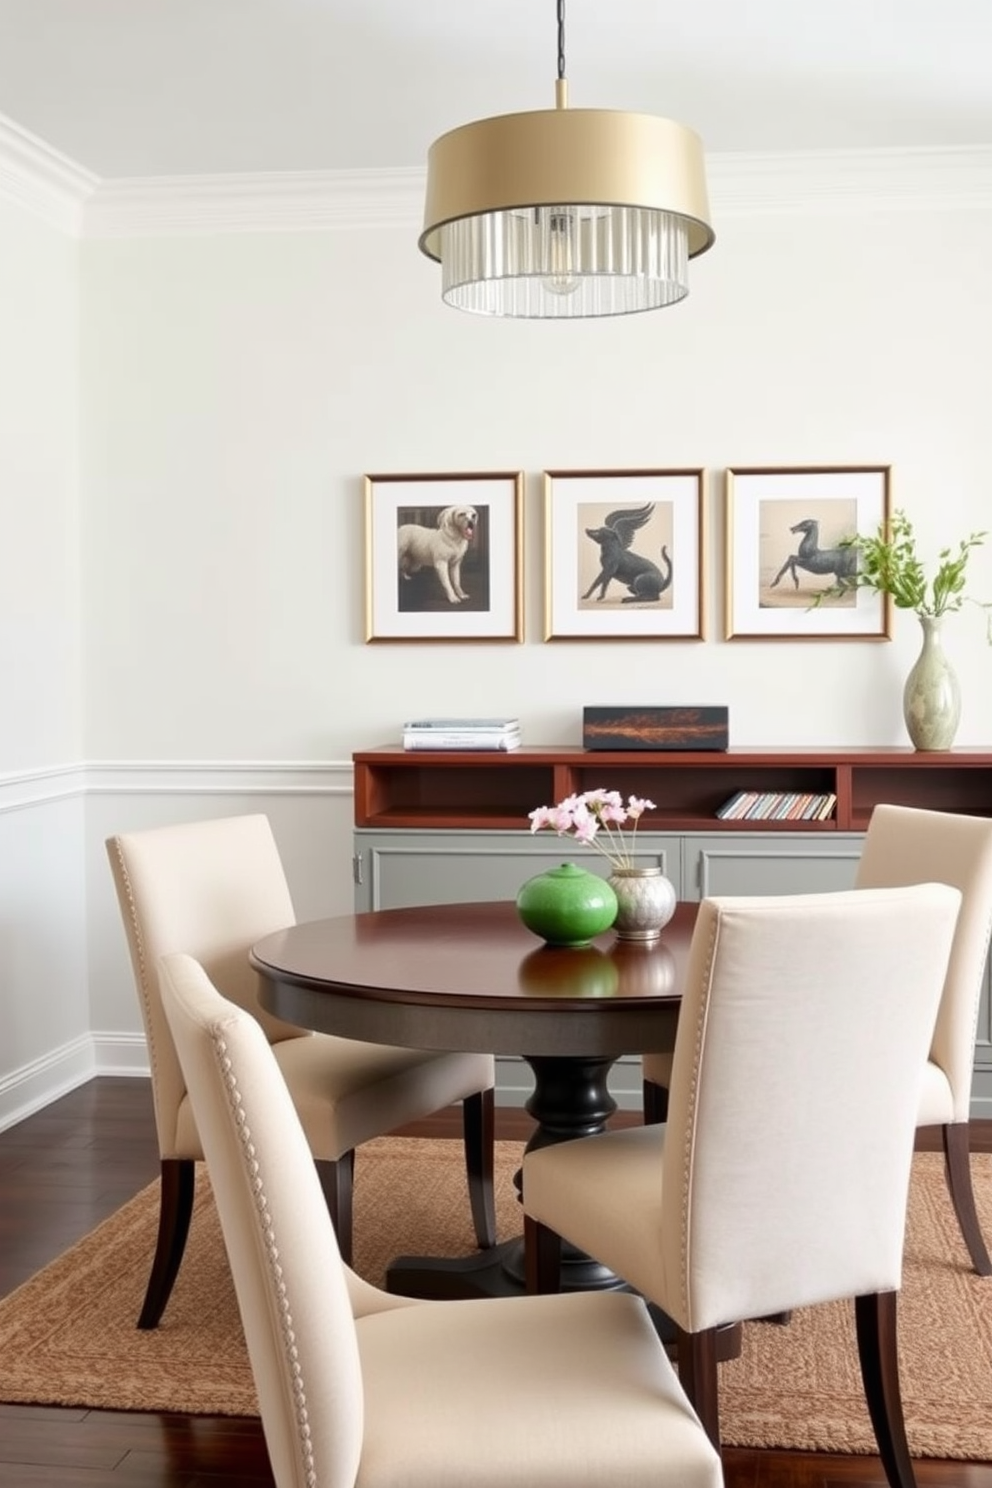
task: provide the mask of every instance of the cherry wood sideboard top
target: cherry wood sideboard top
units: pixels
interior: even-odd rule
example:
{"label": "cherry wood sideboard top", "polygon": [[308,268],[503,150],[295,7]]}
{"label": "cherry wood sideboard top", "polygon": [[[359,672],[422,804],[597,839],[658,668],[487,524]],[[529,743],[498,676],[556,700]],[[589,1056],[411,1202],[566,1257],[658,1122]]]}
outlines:
{"label": "cherry wood sideboard top", "polygon": [[[393,745],[354,753],[355,826],[395,829],[529,830],[528,812],[585,790],[605,788],[649,798],[657,804],[640,821],[640,831],[805,832],[865,831],[873,807],[881,802],[992,817],[992,749],[960,748],[942,752],[922,752],[909,747],[790,748],[731,748],[721,751],[589,751],[577,746],[525,746],[513,751],[407,751]],[[826,821],[722,820],[716,810],[738,790],[836,794],[834,815]]]}

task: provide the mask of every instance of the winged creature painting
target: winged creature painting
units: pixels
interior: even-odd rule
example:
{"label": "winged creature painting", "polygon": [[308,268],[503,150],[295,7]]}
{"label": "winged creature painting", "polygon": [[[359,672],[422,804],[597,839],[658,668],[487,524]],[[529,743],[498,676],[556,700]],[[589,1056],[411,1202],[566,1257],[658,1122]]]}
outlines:
{"label": "winged creature painting", "polygon": [[620,508],[609,513],[601,527],[584,529],[587,536],[600,546],[600,567],[597,576],[581,598],[587,600],[595,595],[597,600],[606,599],[610,583],[617,582],[629,591],[622,599],[623,603],[657,601],[672,582],[673,566],[666,546],[662,545],[660,554],[664,570],[651,559],[631,550],[634,537],[650,520],[656,505],[652,502],[636,508]]}

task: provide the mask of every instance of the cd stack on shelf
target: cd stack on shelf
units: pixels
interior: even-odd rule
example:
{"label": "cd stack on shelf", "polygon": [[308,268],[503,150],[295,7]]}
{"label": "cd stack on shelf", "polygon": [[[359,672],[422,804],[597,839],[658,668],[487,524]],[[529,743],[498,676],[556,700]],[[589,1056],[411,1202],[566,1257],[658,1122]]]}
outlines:
{"label": "cd stack on shelf", "polygon": [[830,819],[836,805],[836,793],[768,792],[741,790],[727,800],[716,812],[716,816],[723,820],[805,821]]}
{"label": "cd stack on shelf", "polygon": [[431,718],[406,722],[403,727],[403,747],[407,750],[482,751],[510,751],[519,747],[521,740],[519,720],[515,718]]}

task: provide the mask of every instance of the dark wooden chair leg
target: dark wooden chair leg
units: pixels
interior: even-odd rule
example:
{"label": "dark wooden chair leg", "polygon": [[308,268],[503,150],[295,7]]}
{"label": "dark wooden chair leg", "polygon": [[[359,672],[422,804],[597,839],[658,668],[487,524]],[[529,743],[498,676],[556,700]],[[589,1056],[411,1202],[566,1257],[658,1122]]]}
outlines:
{"label": "dark wooden chair leg", "polygon": [[662,1124],[667,1121],[668,1113],[668,1092],[667,1088],[645,1079],[642,1084],[642,1099],[644,1124]]}
{"label": "dark wooden chair leg", "polygon": [[320,1160],[315,1163],[317,1169],[328,1210],[334,1226],[341,1258],[346,1264],[351,1265],[353,1249],[353,1199],[355,1154],[353,1149],[341,1155],[337,1161]]}
{"label": "dark wooden chair leg", "polygon": [[463,1124],[465,1156],[471,1212],[478,1245],[482,1250],[494,1246],[496,1239],[496,1226],[494,1188],[495,1096],[493,1088],[463,1098]]}
{"label": "dark wooden chair leg", "polygon": [[957,1219],[975,1271],[982,1276],[992,1275],[992,1264],[981,1229],[975,1205],[970,1159],[969,1128],[966,1122],[943,1124],[942,1133],[946,1181]]}
{"label": "dark wooden chair leg", "polygon": [[676,1347],[679,1379],[707,1434],[716,1450],[720,1452],[720,1434],[717,1361],[717,1329],[708,1329],[689,1334],[678,1327]]}
{"label": "dark wooden chair leg", "polygon": [[557,1293],[560,1289],[562,1240],[557,1233],[525,1213],[524,1218],[525,1272],[526,1289],[529,1294],[540,1294]]}
{"label": "dark wooden chair leg", "polygon": [[160,1207],[157,1240],[149,1281],[137,1325],[138,1329],[149,1330],[157,1327],[171,1294],[185,1249],[192,1215],[195,1187],[195,1161],[186,1159],[162,1159],[160,1174]]}
{"label": "dark wooden chair leg", "polygon": [[916,1488],[916,1481],[907,1443],[899,1381],[897,1350],[897,1292],[885,1292],[855,1297],[856,1326],[859,1355],[866,1400],[887,1482],[891,1488]]}

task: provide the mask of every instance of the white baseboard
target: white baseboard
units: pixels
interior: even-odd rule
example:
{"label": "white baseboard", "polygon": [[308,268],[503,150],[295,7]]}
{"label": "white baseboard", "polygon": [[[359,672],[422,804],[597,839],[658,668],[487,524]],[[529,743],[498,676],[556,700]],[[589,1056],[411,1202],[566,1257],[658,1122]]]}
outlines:
{"label": "white baseboard", "polygon": [[0,1131],[4,1131],[45,1107],[58,1098],[90,1080],[97,1072],[94,1059],[93,1040],[89,1035],[84,1035],[0,1079]]}
{"label": "white baseboard", "polygon": [[94,1047],[95,1073],[102,1075],[150,1078],[150,1069],[145,1038],[142,1034],[134,1033],[121,1034],[104,1032],[92,1035]]}

